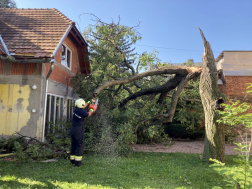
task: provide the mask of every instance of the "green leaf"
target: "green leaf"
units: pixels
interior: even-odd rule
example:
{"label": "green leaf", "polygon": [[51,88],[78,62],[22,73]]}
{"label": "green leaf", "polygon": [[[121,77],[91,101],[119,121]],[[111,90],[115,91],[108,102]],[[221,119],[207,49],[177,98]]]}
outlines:
{"label": "green leaf", "polygon": [[212,189],[222,189],[222,187],[217,186],[213,186],[215,187],[212,187]]}
{"label": "green leaf", "polygon": [[227,172],[229,171],[225,169],[222,170],[218,173],[220,173],[222,175],[226,173]]}
{"label": "green leaf", "polygon": [[234,148],[234,150],[236,150],[242,152],[242,150],[238,148]]}
{"label": "green leaf", "polygon": [[215,163],[213,164],[208,166],[211,167],[221,167],[222,165]]}

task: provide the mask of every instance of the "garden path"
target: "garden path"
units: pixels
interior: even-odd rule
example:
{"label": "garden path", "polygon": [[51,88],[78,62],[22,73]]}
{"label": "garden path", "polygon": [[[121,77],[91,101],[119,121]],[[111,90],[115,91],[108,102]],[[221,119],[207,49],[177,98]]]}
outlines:
{"label": "garden path", "polygon": [[[203,153],[204,145],[204,141],[174,141],[172,145],[167,147],[165,144],[166,143],[156,144],[137,144],[133,146],[133,150],[135,151],[150,152],[162,152],[169,153],[173,152],[190,153],[197,153],[201,154]],[[237,155],[237,154],[234,149],[234,148],[238,147],[234,144],[226,144],[225,149],[225,154],[230,155]]]}

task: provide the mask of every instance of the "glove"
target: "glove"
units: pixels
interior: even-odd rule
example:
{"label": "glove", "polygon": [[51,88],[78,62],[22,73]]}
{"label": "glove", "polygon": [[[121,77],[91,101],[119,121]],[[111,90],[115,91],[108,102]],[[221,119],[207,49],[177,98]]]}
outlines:
{"label": "glove", "polygon": [[90,104],[89,106],[89,110],[93,110],[92,114],[95,113],[96,109],[97,109],[97,105],[93,104]]}
{"label": "glove", "polygon": [[93,109],[89,109],[89,112],[90,110],[93,114],[94,110]]}
{"label": "glove", "polygon": [[89,101],[86,103],[91,104],[91,102]]}

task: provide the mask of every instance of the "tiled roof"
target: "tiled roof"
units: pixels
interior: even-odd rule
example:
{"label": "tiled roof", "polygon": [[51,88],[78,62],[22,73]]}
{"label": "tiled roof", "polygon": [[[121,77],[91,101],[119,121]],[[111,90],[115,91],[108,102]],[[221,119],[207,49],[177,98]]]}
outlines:
{"label": "tiled roof", "polygon": [[25,54],[30,56],[39,57],[51,57],[58,44],[68,28],[73,22],[69,19],[66,16],[56,9],[20,9],[0,8],[0,33],[8,49],[9,53],[21,54]]}

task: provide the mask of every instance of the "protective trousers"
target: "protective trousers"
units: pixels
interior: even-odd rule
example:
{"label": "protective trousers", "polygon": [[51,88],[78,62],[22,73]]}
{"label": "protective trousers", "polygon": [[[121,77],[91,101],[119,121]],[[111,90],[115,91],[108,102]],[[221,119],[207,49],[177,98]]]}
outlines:
{"label": "protective trousers", "polygon": [[70,159],[73,164],[74,162],[77,166],[81,164],[83,151],[84,149],[84,127],[81,125],[74,126],[74,124],[71,129],[71,144]]}

